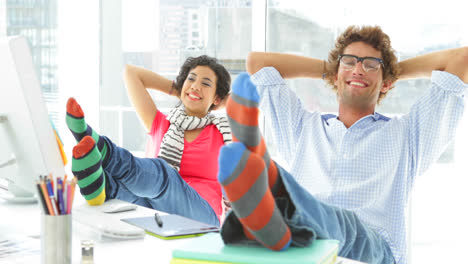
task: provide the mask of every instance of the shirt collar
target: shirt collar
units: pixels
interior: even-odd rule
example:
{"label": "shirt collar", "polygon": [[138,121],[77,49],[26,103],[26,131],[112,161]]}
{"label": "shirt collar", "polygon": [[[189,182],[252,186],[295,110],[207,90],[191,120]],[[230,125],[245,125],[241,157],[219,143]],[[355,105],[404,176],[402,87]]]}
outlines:
{"label": "shirt collar", "polygon": [[[387,121],[391,119],[377,112],[373,112],[375,113],[363,117],[354,123],[350,128],[357,127],[355,128],[360,128],[368,126],[370,122],[376,122],[381,120],[383,121]],[[324,115],[325,119],[328,124],[333,123],[338,123],[344,126],[344,124],[340,121],[338,116],[334,115]]]}
{"label": "shirt collar", "polygon": [[390,120],[390,118],[381,114],[380,114],[376,112],[375,111],[373,115],[371,115],[374,119],[376,121],[381,120],[386,121]]}
{"label": "shirt collar", "polygon": [[[386,121],[390,120],[390,118],[383,115],[379,113],[375,112],[374,113],[363,117],[357,121],[356,122],[355,124],[363,121],[369,119],[373,119],[373,121],[377,121],[381,120]],[[323,114],[322,117],[324,121],[328,124],[329,124],[329,121],[337,122],[342,123],[337,115],[333,114]]]}

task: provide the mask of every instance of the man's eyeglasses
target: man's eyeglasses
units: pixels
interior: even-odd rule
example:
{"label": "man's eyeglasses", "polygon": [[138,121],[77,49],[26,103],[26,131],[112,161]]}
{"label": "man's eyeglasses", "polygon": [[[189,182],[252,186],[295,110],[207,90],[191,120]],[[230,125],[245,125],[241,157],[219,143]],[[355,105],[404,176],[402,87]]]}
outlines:
{"label": "man's eyeglasses", "polygon": [[379,70],[380,66],[384,67],[383,60],[378,58],[372,57],[359,57],[354,55],[342,54],[338,57],[340,64],[343,68],[343,70],[348,71],[353,70],[357,63],[361,61],[363,68],[366,72],[376,72]]}

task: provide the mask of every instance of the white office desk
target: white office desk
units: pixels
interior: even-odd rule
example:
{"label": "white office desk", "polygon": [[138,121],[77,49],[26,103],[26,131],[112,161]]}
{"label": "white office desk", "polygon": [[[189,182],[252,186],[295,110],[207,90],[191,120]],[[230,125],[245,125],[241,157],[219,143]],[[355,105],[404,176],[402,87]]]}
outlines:
{"label": "white office desk", "polygon": [[[167,240],[160,239],[146,234],[143,239],[127,240],[120,240],[101,237],[89,228],[79,223],[74,220],[72,224],[73,239],[72,242],[72,263],[77,264],[81,264],[81,240],[92,240],[94,243],[94,263],[98,264],[105,263],[162,263],[169,264],[172,257],[172,250],[191,240],[197,238],[190,238]],[[21,205],[8,203],[0,199],[0,235],[7,233],[11,233],[21,235],[33,236],[39,239],[40,235],[41,224],[40,209],[38,204]],[[150,216],[154,215],[155,210],[140,207],[136,210],[141,210],[141,216]],[[8,263],[40,263],[40,257],[38,254],[33,260],[33,262],[29,258],[28,261],[20,260]],[[361,263],[339,257],[336,263],[345,264],[356,264]],[[84,201],[77,201],[79,203]]]}
{"label": "white office desk", "polygon": [[[72,263],[80,264],[81,260],[81,240],[92,240],[94,243],[94,260],[96,264],[103,263],[169,263],[172,257],[172,249],[179,246],[193,238],[166,240],[161,239],[146,234],[143,239],[127,240],[120,240],[102,237],[88,227],[81,224],[73,220],[72,227],[73,238],[72,241]],[[0,235],[11,234],[25,235],[34,237],[40,240],[41,219],[39,204],[27,204],[29,205],[11,204],[0,199]],[[144,207],[140,207],[136,210],[144,210],[141,216],[148,215],[146,216],[154,215],[155,211]],[[40,255],[31,257],[35,263],[40,263]],[[12,263],[28,263],[23,260],[19,260]]]}

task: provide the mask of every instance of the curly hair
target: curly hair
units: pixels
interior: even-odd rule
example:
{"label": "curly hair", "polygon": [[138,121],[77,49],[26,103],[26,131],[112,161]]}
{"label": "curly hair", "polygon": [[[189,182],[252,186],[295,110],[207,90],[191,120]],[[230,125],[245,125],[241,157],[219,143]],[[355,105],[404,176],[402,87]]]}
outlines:
{"label": "curly hair", "polygon": [[[383,32],[379,26],[349,26],[337,39],[335,43],[335,48],[329,52],[328,59],[328,63],[324,74],[324,80],[332,87],[335,92],[337,91],[337,87],[335,84],[335,77],[338,71],[339,65],[338,56],[342,54],[347,46],[355,42],[363,42],[371,46],[375,49],[381,52],[384,65],[382,72],[383,81],[391,81],[392,84],[389,90],[394,87],[394,82],[397,80],[400,73],[400,69],[396,55],[394,50],[391,46],[391,42],[389,36]],[[377,104],[386,96],[386,93],[380,93]]]}
{"label": "curly hair", "polygon": [[[178,75],[176,78],[175,85],[174,87],[178,94],[180,94],[182,90],[182,87],[190,71],[198,66],[208,66],[215,74],[217,78],[216,87],[216,94],[221,101],[229,94],[231,83],[231,78],[229,73],[224,66],[219,63],[217,59],[213,58],[206,55],[202,55],[198,57],[188,57],[181,67]],[[214,107],[213,104],[210,109]]]}

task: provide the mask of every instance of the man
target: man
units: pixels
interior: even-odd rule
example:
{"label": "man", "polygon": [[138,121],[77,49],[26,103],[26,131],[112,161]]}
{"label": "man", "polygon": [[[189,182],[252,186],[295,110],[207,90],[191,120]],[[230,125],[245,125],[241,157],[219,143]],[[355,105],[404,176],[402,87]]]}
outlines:
{"label": "man", "polygon": [[[378,27],[361,27],[351,26],[339,36],[327,62],[316,59],[284,54],[252,52],[247,59],[247,71],[253,76],[241,75],[233,86],[233,93],[227,107],[234,140],[242,142],[232,144],[221,149],[219,180],[232,203],[234,214],[228,215],[222,234],[226,243],[242,239],[235,234],[241,225],[246,237],[255,238],[270,249],[283,250],[291,244],[303,246],[315,238],[336,239],[340,241],[339,255],[371,263],[407,263],[405,211],[415,178],[424,173],[443,151],[454,135],[464,109],[464,94],[468,87],[468,47],[435,52],[409,59],[398,63],[388,36]],[[336,90],[339,107],[338,116],[307,111],[293,91],[288,88],[284,79],[299,77],[322,78]],[[375,107],[398,80],[431,76],[432,83],[406,115],[391,119],[375,112]],[[258,105],[271,124],[280,155],[290,164],[290,174],[272,162],[263,146],[263,140],[252,129],[256,115],[252,109]],[[269,193],[257,203],[253,197],[259,188],[242,179],[249,172],[251,179],[264,172],[252,172],[258,167],[268,169]],[[264,225],[254,225],[260,218],[269,213]],[[239,192],[239,187],[231,188],[237,182],[246,189]],[[274,197],[274,204],[265,202],[270,195]]]}

